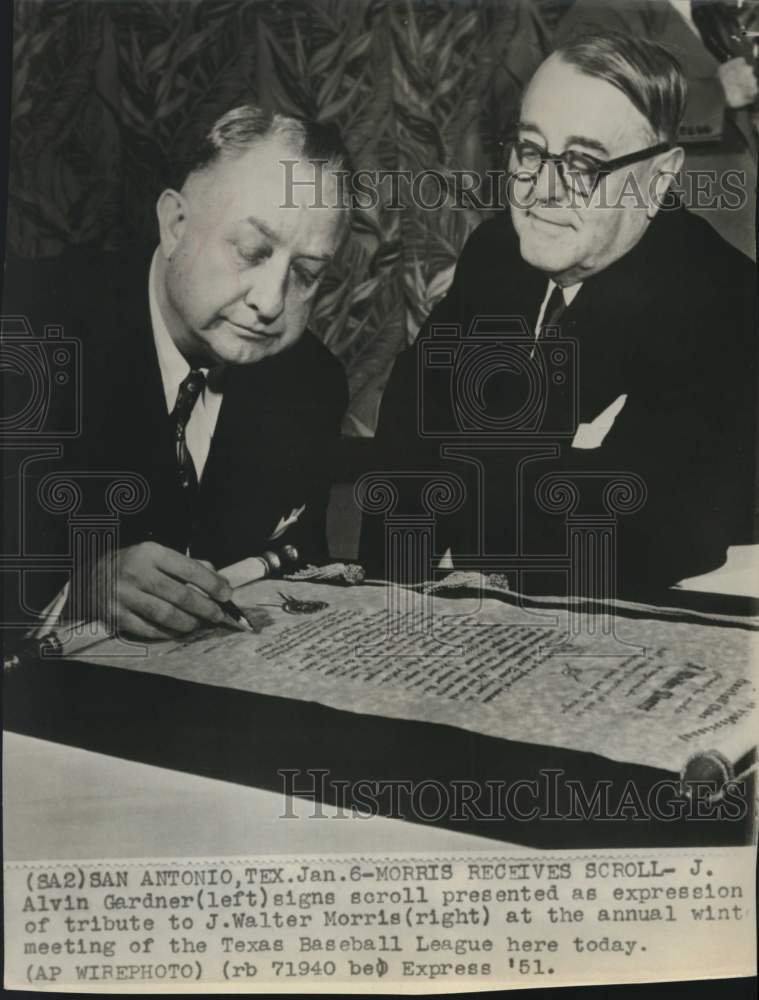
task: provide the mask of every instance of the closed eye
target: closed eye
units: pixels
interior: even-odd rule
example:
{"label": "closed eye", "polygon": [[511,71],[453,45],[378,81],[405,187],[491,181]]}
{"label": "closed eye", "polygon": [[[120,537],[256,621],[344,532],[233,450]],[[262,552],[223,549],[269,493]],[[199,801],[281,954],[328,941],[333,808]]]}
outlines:
{"label": "closed eye", "polygon": [[296,265],[293,268],[296,279],[303,287],[310,288],[317,284],[321,277],[323,271],[314,272],[302,266]]}
{"label": "closed eye", "polygon": [[271,256],[272,251],[269,246],[253,246],[249,247],[244,245],[235,244],[235,249],[239,262],[244,266],[254,266]]}

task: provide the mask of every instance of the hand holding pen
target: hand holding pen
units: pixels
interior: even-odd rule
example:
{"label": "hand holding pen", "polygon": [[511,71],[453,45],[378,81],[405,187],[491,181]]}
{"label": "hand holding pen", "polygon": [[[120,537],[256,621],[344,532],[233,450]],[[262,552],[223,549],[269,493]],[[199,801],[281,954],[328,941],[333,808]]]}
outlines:
{"label": "hand holding pen", "polygon": [[[208,562],[194,559],[154,542],[145,542],[121,549],[95,562],[86,578],[76,581],[69,589],[69,599],[62,593],[68,621],[101,621],[105,630],[144,639],[160,639],[173,638],[207,625],[230,625],[248,631],[250,627],[243,613],[232,600],[233,587],[277,574],[285,565],[297,562],[298,552],[292,545],[285,545],[278,553],[273,550],[242,561],[219,572]],[[58,623],[60,607],[54,619],[46,622],[49,626]]]}
{"label": "hand holding pen", "polygon": [[[293,545],[286,545],[278,552],[269,549],[259,556],[251,557],[221,570],[221,574],[232,586],[236,587],[259,580],[278,575],[281,570],[297,562],[300,554]],[[250,631],[252,629],[243,612],[231,599],[220,604],[221,610],[241,628]]]}
{"label": "hand holding pen", "polygon": [[146,639],[162,639],[188,633],[201,626],[229,622],[222,605],[232,599],[232,588],[227,580],[209,565],[154,542],[144,542],[118,550],[112,556],[101,558],[93,567],[82,593],[89,607],[70,609],[77,618],[98,619],[108,624],[114,623],[120,632]]}

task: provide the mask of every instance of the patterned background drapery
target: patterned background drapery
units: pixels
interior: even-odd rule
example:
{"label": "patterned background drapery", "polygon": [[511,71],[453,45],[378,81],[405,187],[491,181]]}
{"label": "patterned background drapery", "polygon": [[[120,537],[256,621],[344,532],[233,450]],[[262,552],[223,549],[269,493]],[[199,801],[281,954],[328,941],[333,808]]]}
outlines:
{"label": "patterned background drapery", "polygon": [[[154,202],[171,173],[172,150],[187,131],[247,100],[339,126],[357,168],[395,170],[486,169],[498,166],[498,137],[516,106],[524,84],[549,48],[548,32],[561,0],[184,0],[17,0],[15,7],[14,64],[8,233],[9,248],[24,257],[60,253],[69,243],[113,247],[155,239]],[[461,246],[482,215],[475,210],[445,207],[433,212],[413,207],[402,188],[403,211],[383,207],[355,214],[352,235],[321,287],[311,326],[346,366],[352,391],[346,434],[371,434],[379,398],[393,358],[413,336],[433,304],[446,290]]]}

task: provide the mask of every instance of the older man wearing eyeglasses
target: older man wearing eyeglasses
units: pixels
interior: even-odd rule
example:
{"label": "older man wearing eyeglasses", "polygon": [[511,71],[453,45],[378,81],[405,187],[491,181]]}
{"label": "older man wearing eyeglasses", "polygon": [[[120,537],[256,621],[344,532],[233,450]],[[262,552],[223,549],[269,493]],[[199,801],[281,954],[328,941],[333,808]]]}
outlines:
{"label": "older man wearing eyeglasses", "polygon": [[[626,596],[644,596],[723,563],[728,545],[750,541],[755,462],[757,282],[750,262],[701,220],[680,206],[671,186],[684,154],[676,139],[686,100],[686,84],[676,61],[657,44],[613,33],[584,36],[565,45],[541,64],[524,95],[517,125],[508,145],[509,205],[498,217],[479,226],[464,248],[450,291],[431,314],[415,345],[398,358],[383,399],[377,433],[382,468],[430,473],[445,468],[461,476],[468,490],[459,512],[437,522],[436,550],[450,549],[454,568],[500,568],[514,588],[528,592],[583,591],[583,577],[572,569],[565,523],[550,495],[551,484],[569,480],[579,492],[572,514],[603,520],[610,510],[604,484],[621,477],[635,496],[618,518],[614,548],[605,555],[612,588]],[[361,556],[374,572],[392,576],[377,518],[365,518]]]}

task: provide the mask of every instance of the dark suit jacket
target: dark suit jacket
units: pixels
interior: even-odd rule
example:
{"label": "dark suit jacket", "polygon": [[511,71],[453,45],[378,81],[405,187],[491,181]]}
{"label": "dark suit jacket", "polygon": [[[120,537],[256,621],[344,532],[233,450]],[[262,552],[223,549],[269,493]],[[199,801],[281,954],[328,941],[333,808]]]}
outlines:
{"label": "dark suit jacket", "polygon": [[[67,253],[60,261],[10,262],[6,273],[4,313],[24,313],[31,319],[36,338],[41,338],[44,323],[62,324],[65,337],[80,340],[81,376],[76,378],[82,406],[81,437],[66,441],[62,460],[36,463],[26,471],[24,486],[28,521],[26,551],[59,552],[66,550],[66,517],[45,515],[35,502],[35,486],[47,472],[137,472],[149,483],[149,499],[144,509],[120,518],[120,545],[126,545],[149,539],[210,561],[218,568],[288,541],[296,546],[305,560],[322,560],[327,557],[326,512],[330,482],[326,462],[347,405],[347,383],[341,365],[309,331],[291,349],[253,365],[225,370],[222,404],[196,502],[190,506],[179,484],[173,430],[166,408],[149,315],[148,282],[150,255]],[[75,393],[54,390],[46,425],[52,429],[72,425]],[[276,544],[268,541],[279,520],[304,503],[307,508],[300,520]],[[84,497],[91,512],[104,511],[102,480],[90,477]]]}
{"label": "dark suit jacket", "polygon": [[[580,513],[603,514],[602,482],[607,473],[631,472],[643,479],[648,497],[638,512],[618,515],[617,592],[638,595],[721,565],[728,544],[751,542],[752,506],[755,484],[757,310],[756,279],[751,263],[699,219],[680,208],[660,212],[637,245],[621,259],[586,281],[561,319],[561,337],[576,342],[576,414],[565,437],[552,437],[555,456],[543,452],[535,431],[566,420],[571,368],[549,362],[548,372],[568,375],[563,385],[550,384],[543,423],[484,451],[488,439],[474,430],[456,434],[461,419],[460,390],[446,373],[445,351],[431,365],[431,342],[456,341],[455,330],[464,331],[456,365],[479,343],[490,343],[471,328],[477,316],[521,316],[532,336],[548,277],[523,261],[508,213],[480,225],[464,247],[450,291],[433,311],[414,346],[398,357],[383,399],[376,437],[385,469],[451,470],[465,481],[468,496],[460,513],[438,519],[438,552],[450,544],[461,566],[471,553],[498,556],[513,585],[528,591],[559,592],[567,581],[554,573],[533,571],[518,579],[516,555],[542,558],[567,551],[565,516],[549,513],[536,500],[537,482],[547,473],[566,473],[581,489]],[[480,385],[484,410],[495,418],[514,413],[529,396],[524,376],[497,364]],[[599,448],[584,451],[570,446],[577,422],[589,423],[624,393],[628,399]],[[361,557],[375,574],[384,571],[381,518],[365,516]],[[441,458],[441,440],[430,441],[416,433],[422,419],[426,428],[452,427],[448,440],[465,456]],[[447,338],[432,330],[451,325]],[[491,336],[495,360],[500,337]],[[474,381],[470,380],[468,404],[471,410]],[[416,501],[407,494],[398,505],[412,504]],[[483,484],[476,482],[478,461]]]}

